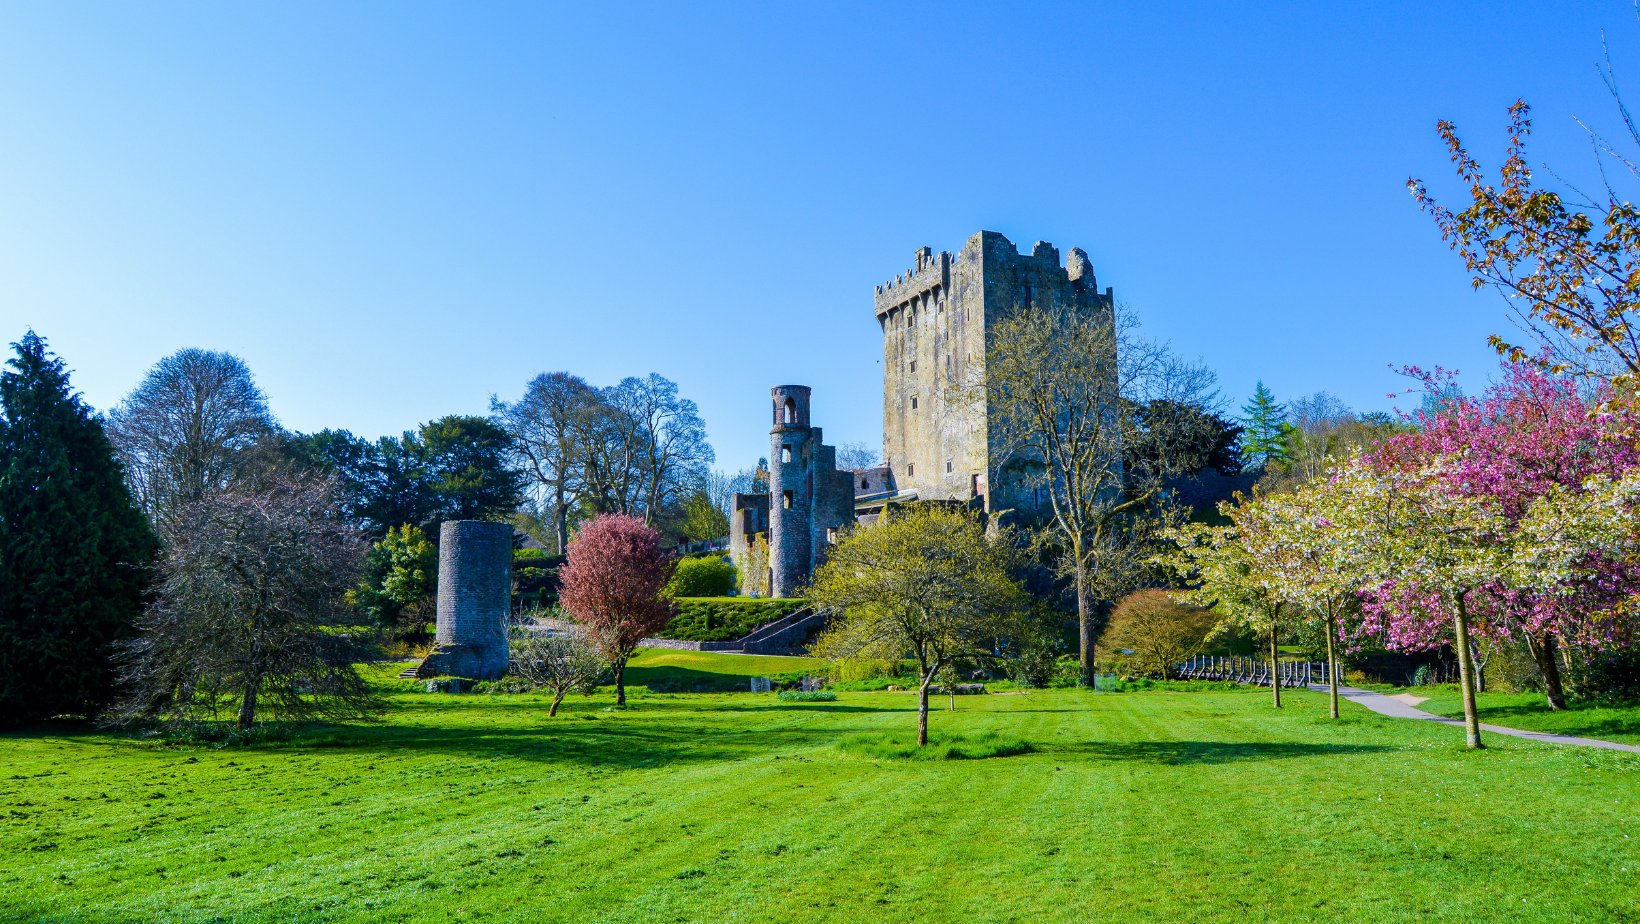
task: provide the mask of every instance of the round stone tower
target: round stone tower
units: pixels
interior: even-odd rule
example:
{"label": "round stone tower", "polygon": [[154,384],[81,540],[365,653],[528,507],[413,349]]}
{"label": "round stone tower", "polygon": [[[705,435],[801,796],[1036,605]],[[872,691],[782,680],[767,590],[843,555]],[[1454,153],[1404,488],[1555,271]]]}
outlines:
{"label": "round stone tower", "polygon": [[813,508],[815,431],[810,426],[810,387],[788,385],[772,388],[773,423],[769,472],[771,542],[769,556],[771,597],[782,598],[791,596],[811,572],[813,558],[811,520]]}
{"label": "round stone tower", "polygon": [[466,520],[443,522],[440,535],[435,653],[427,660],[439,673],[475,679],[495,679],[505,674],[508,664],[507,622],[511,600],[512,525],[505,523]]}

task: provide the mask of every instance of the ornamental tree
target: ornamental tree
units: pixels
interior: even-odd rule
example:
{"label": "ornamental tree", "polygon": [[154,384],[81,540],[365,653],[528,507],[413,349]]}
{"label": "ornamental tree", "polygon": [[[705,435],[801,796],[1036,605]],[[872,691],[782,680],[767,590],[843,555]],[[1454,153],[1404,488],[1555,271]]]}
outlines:
{"label": "ornamental tree", "polygon": [[1280,574],[1266,567],[1265,553],[1273,538],[1256,499],[1251,501],[1238,493],[1236,504],[1220,503],[1219,512],[1232,520],[1232,526],[1210,526],[1193,523],[1163,533],[1178,546],[1173,551],[1157,557],[1156,562],[1171,570],[1188,589],[1172,593],[1175,600],[1214,609],[1220,616],[1219,632],[1240,628],[1268,638],[1274,706],[1280,709],[1279,638],[1294,612],[1283,591]]}
{"label": "ornamental tree", "polygon": [[673,601],[664,591],[675,569],[675,557],[660,550],[659,535],[638,517],[624,514],[604,514],[581,527],[571,539],[566,563],[560,568],[559,604],[580,624],[614,670],[618,705],[625,705],[624,669],[641,641],[663,628],[675,613]]}
{"label": "ornamental tree", "polygon": [[1386,639],[1391,648],[1429,647],[1430,641],[1449,633],[1458,655],[1468,747],[1482,748],[1475,702],[1475,672],[1471,632],[1471,603],[1477,593],[1497,578],[1509,562],[1509,523],[1489,497],[1450,490],[1453,460],[1444,457],[1421,469],[1385,471],[1361,460],[1338,469],[1327,489],[1333,493],[1328,522],[1337,542],[1360,551],[1355,578],[1364,586],[1363,631]]}
{"label": "ornamental tree", "polygon": [[[1424,468],[1441,457],[1440,477],[1450,491],[1485,501],[1514,531],[1536,501],[1553,491],[1578,493],[1586,479],[1598,475],[1617,478],[1640,463],[1633,440],[1617,435],[1632,430],[1635,422],[1629,409],[1608,410],[1608,389],[1587,390],[1528,363],[1507,363],[1497,384],[1475,399],[1453,394],[1444,371],[1405,370],[1424,381],[1428,392],[1445,396],[1434,408],[1411,416],[1414,427],[1379,444],[1369,460],[1379,470],[1410,472]],[[1471,613],[1484,631],[1500,637],[1524,636],[1545,679],[1545,691],[1551,709],[1565,709],[1556,650],[1563,641],[1588,650],[1610,647],[1614,626],[1609,619],[1588,619],[1585,614],[1605,612],[1640,589],[1640,565],[1612,552],[1593,549],[1582,559],[1559,574],[1564,586],[1546,586],[1541,577],[1517,571],[1498,573],[1467,600]],[[1442,638],[1427,638],[1423,645],[1439,644]],[[1403,637],[1402,644],[1418,644],[1418,640]],[[1510,581],[1510,573],[1528,580]]]}

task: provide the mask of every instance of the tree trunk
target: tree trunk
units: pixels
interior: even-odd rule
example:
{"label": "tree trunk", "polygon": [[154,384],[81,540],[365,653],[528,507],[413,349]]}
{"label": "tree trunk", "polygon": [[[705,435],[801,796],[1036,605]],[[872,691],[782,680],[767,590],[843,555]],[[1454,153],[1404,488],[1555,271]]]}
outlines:
{"label": "tree trunk", "polygon": [[919,690],[918,742],[919,747],[926,746],[928,742],[928,729],[929,699],[928,690],[930,678],[925,676]]}
{"label": "tree trunk", "polygon": [[238,728],[245,731],[253,724],[256,707],[259,683],[259,677],[251,679],[244,692],[238,716]]}
{"label": "tree trunk", "polygon": [[1329,615],[1327,626],[1327,650],[1330,693],[1330,718],[1339,719],[1337,668],[1335,649],[1336,620]]}
{"label": "tree trunk", "polygon": [[1567,709],[1557,656],[1557,643],[1553,633],[1545,631],[1537,634],[1527,634],[1528,645],[1543,677],[1548,705],[1551,711],[1563,711]]}
{"label": "tree trunk", "polygon": [[1465,717],[1466,745],[1472,749],[1485,748],[1480,738],[1476,698],[1473,657],[1471,649],[1465,595],[1456,595],[1456,645],[1459,661],[1460,679]]}
{"label": "tree trunk", "polygon": [[556,693],[549,709],[548,717],[551,718],[555,717],[559,706],[565,697],[567,690],[561,690]]}
{"label": "tree trunk", "polygon": [[555,511],[554,518],[555,536],[558,547],[555,554],[562,556],[567,554],[568,531],[567,526],[567,503],[562,482],[563,472],[559,472],[559,483],[555,489]]}
{"label": "tree trunk", "polygon": [[1272,624],[1270,639],[1270,652],[1271,676],[1273,695],[1273,704],[1275,708],[1281,708],[1281,689],[1279,671],[1279,662],[1278,633]]}
{"label": "tree trunk", "polygon": [[616,705],[623,706],[626,704],[626,699],[624,685],[624,672],[627,661],[623,658],[615,667],[615,676],[617,691],[617,696]]}
{"label": "tree trunk", "polygon": [[1094,652],[1095,641],[1094,632],[1093,611],[1086,564],[1082,554],[1081,543],[1074,543],[1076,593],[1078,613],[1081,685],[1090,688],[1094,686],[1095,659]]}

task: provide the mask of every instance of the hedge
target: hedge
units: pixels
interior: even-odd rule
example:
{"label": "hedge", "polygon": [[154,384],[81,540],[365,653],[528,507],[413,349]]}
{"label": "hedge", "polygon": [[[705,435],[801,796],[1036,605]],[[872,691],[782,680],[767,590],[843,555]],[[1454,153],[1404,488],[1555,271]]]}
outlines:
{"label": "hedge", "polygon": [[692,641],[728,641],[741,638],[759,626],[783,617],[806,606],[807,600],[798,599],[678,598],[679,612],[656,637]]}

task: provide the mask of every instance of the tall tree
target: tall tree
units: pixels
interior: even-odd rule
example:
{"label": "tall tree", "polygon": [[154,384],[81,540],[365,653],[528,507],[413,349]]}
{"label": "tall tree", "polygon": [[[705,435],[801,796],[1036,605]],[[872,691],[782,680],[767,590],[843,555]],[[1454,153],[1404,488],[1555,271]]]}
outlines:
{"label": "tall tree", "polygon": [[184,721],[212,718],[224,705],[233,710],[239,729],[249,728],[259,715],[271,712],[284,719],[351,718],[372,714],[380,705],[353,666],[364,655],[352,635],[336,630],[351,623],[353,610],[347,599],[363,552],[361,537],[343,518],[333,475],[278,473],[249,489],[212,495],[179,508],[166,551],[158,601],[140,620],[141,634],[125,644],[123,678],[129,692],[115,713],[121,722],[161,719]]}
{"label": "tall tree", "polygon": [[253,477],[263,461],[252,451],[258,443],[278,432],[278,426],[268,409],[266,397],[243,361],[231,354],[188,347],[160,360],[109,418],[109,434],[124,463],[136,495],[153,522],[163,533],[174,510],[228,489],[245,477]]}
{"label": "tall tree", "polygon": [[113,646],[129,634],[144,604],[158,543],[124,479],[124,472],[97,418],[71,389],[65,362],[49,353],[45,341],[30,330],[13,348],[17,352],[0,378],[0,610],[0,724],[36,720],[62,714],[95,716],[114,696]]}
{"label": "tall tree", "polygon": [[499,519],[514,511],[520,502],[524,477],[511,463],[512,438],[504,428],[483,417],[451,415],[423,424],[419,434],[433,490],[441,502],[437,520]]}
{"label": "tall tree", "polygon": [[592,425],[603,400],[599,393],[579,377],[566,372],[542,373],[529,382],[521,399],[510,403],[492,401],[492,409],[512,435],[521,466],[544,495],[559,549],[567,548],[569,536],[569,513],[583,485],[587,458],[594,432]]}
{"label": "tall tree", "polygon": [[654,373],[645,378],[630,377],[602,393],[609,410],[605,427],[608,455],[604,470],[609,480],[608,499],[619,512],[641,515],[651,526],[659,512],[680,502],[690,488],[702,481],[715,455],[706,438],[705,427],[693,400],[679,398],[676,384]]}
{"label": "tall tree", "polygon": [[[993,327],[981,376],[964,390],[971,406],[984,409],[994,423],[998,464],[1021,463],[1040,472],[1026,481],[1047,496],[1048,517],[1075,582],[1083,683],[1092,685],[1095,642],[1102,614],[1099,599],[1114,600],[1141,585],[1158,505],[1165,499],[1165,482],[1198,454],[1201,442],[1185,433],[1211,416],[1196,412],[1212,403],[1212,372],[1181,360],[1164,346],[1132,336],[1130,324],[1110,315],[1043,306],[1018,309]],[[1147,414],[1132,413],[1136,406],[1147,408]]]}
{"label": "tall tree", "polygon": [[1288,430],[1285,407],[1276,401],[1272,392],[1260,380],[1252,397],[1242,410],[1243,416],[1239,419],[1243,426],[1241,449],[1244,463],[1250,471],[1264,470],[1272,464],[1285,461]]}
{"label": "tall tree", "polygon": [[1013,617],[1027,606],[1026,594],[1013,577],[1015,552],[1007,537],[987,538],[979,522],[967,511],[926,505],[884,514],[871,528],[850,530],[830,551],[805,594],[818,609],[833,611],[837,617],[815,646],[816,655],[837,660],[916,658],[919,671],[918,745],[928,744],[928,697],[936,675],[957,657],[986,654],[1014,624]]}
{"label": "tall tree", "polygon": [[674,605],[664,592],[676,566],[673,557],[660,549],[659,535],[639,518],[622,514],[603,514],[586,523],[571,539],[566,563],[560,568],[560,603],[599,648],[615,673],[618,705],[625,705],[624,669],[641,640],[664,627],[674,614]]}

